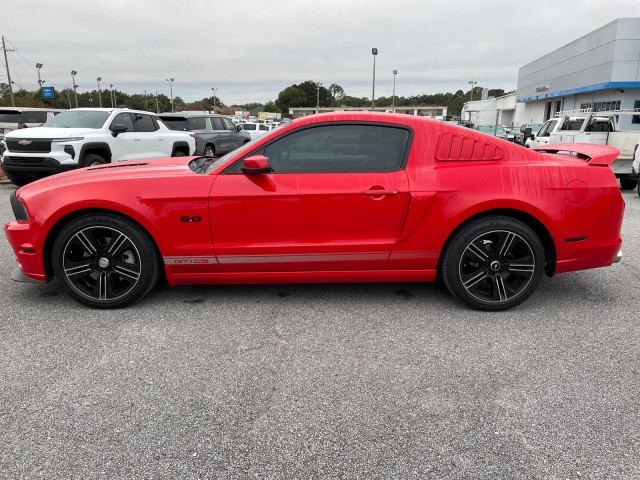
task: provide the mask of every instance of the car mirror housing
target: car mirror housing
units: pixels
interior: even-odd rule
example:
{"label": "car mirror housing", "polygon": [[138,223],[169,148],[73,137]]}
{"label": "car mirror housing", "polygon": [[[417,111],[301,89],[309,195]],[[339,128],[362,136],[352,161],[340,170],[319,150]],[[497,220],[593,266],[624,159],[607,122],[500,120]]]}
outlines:
{"label": "car mirror housing", "polygon": [[249,175],[262,174],[271,172],[272,170],[269,163],[269,158],[263,155],[256,155],[245,158],[243,161],[243,165],[242,169],[243,173]]}
{"label": "car mirror housing", "polygon": [[124,133],[128,131],[128,127],[122,124],[115,124],[111,129],[113,137],[117,137],[120,133]]}

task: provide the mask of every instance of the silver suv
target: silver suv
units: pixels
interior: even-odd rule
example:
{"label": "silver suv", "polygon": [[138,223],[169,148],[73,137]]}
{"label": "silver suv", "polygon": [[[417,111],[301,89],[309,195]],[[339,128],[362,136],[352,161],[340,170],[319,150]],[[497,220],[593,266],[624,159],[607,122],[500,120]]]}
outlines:
{"label": "silver suv", "polygon": [[184,112],[186,113],[168,113],[159,115],[160,120],[171,130],[193,132],[196,137],[196,146],[195,155],[216,156],[225,154],[252,140],[250,134],[234,123],[226,116],[215,114]]}

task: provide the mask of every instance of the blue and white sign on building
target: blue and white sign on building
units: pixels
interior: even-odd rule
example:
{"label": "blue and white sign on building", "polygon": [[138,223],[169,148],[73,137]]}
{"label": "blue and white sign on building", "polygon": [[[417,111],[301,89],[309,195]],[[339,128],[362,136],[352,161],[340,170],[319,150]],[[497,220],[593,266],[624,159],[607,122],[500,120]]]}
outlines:
{"label": "blue and white sign on building", "polygon": [[54,87],[42,87],[42,97],[45,98],[54,98]]}

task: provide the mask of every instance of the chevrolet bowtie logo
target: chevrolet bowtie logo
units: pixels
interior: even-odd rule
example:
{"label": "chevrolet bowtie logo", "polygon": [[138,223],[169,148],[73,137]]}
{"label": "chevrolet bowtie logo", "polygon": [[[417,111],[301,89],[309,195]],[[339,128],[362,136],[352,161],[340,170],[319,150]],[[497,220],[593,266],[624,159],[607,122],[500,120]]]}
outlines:
{"label": "chevrolet bowtie logo", "polygon": [[24,146],[29,145],[33,142],[25,139],[18,141],[18,144]]}

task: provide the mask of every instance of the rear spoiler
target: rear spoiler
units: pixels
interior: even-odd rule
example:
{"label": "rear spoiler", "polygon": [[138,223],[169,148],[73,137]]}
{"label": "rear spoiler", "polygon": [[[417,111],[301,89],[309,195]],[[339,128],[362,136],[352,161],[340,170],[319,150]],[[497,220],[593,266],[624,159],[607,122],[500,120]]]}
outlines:
{"label": "rear spoiler", "polygon": [[558,154],[562,154],[569,155],[580,158],[591,164],[598,165],[610,165],[617,159],[620,154],[620,150],[614,147],[605,145],[584,143],[568,143],[564,144],[558,144],[542,145],[531,148],[541,153]]}

